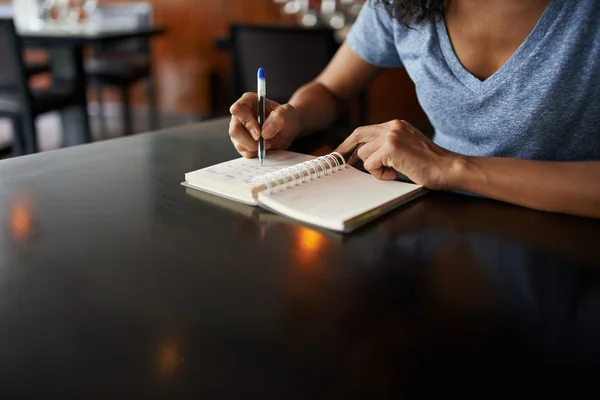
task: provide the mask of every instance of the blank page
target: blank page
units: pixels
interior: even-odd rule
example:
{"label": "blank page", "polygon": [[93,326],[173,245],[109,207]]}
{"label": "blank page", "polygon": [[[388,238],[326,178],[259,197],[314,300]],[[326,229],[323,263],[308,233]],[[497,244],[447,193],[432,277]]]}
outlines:
{"label": "blank page", "polygon": [[398,181],[381,181],[369,174],[360,171],[350,165],[348,168],[280,191],[271,193],[261,192],[258,197],[259,202],[274,211],[302,221],[340,231],[344,230],[345,222],[400,198],[411,198],[416,192],[421,191],[422,186]]}

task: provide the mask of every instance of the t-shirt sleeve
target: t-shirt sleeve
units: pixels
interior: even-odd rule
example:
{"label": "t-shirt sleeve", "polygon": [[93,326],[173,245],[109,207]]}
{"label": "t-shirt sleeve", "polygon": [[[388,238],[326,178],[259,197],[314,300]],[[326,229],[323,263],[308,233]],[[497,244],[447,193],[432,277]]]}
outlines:
{"label": "t-shirt sleeve", "polygon": [[394,26],[395,22],[392,18],[382,6],[367,1],[362,8],[356,20],[352,26],[345,40],[349,46],[359,57],[372,64],[381,67],[401,67],[402,63],[397,50],[395,42]]}

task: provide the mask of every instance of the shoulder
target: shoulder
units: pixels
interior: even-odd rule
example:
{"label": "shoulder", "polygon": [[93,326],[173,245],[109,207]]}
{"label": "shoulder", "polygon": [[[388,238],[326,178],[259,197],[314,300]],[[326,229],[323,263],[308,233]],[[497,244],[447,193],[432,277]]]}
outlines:
{"label": "shoulder", "polygon": [[382,2],[367,1],[363,6],[356,20],[353,24],[347,36],[346,40],[350,48],[359,56],[372,64],[383,67],[398,67],[402,65],[397,48],[398,41],[405,27],[395,19]]}

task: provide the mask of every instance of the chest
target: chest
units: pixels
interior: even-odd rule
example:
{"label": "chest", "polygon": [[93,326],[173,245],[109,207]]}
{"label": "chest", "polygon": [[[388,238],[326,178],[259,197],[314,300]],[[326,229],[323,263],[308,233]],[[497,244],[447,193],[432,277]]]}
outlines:
{"label": "chest", "polygon": [[[451,42],[445,20],[433,20],[421,29],[403,30],[396,28],[396,49],[405,68],[414,83],[419,102],[435,129],[435,140],[441,146],[461,154],[516,157],[553,160],[574,159],[592,159],[600,154],[600,137],[598,133],[600,110],[600,35],[600,4],[595,0],[583,1],[574,8],[562,0],[552,0],[534,27],[503,64],[484,80],[476,77],[471,64],[465,63],[464,53]],[[499,52],[482,45],[480,52],[492,55],[488,57],[479,54],[477,58],[494,58]],[[467,48],[473,48],[469,42]]]}
{"label": "chest", "polygon": [[521,46],[534,29],[548,5],[549,0],[513,1],[488,1],[454,0],[446,7],[444,16],[448,35],[457,58],[466,70],[481,81],[486,80],[503,66]]}

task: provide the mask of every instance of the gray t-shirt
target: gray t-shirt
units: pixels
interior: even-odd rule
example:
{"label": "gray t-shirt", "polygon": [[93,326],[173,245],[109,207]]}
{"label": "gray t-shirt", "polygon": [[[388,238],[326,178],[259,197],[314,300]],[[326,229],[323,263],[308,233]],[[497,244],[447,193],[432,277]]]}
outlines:
{"label": "gray t-shirt", "polygon": [[382,7],[366,3],[347,37],[347,43],[357,55],[372,64],[384,67],[404,67],[415,84],[419,101],[435,129],[434,141],[443,148],[466,155],[511,157],[555,161],[600,159],[600,0],[551,0],[534,29],[515,53],[501,69],[483,82],[463,68],[453,49],[443,18],[436,19],[408,28],[391,18]]}

